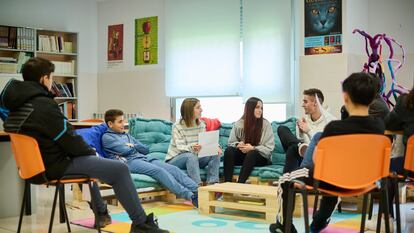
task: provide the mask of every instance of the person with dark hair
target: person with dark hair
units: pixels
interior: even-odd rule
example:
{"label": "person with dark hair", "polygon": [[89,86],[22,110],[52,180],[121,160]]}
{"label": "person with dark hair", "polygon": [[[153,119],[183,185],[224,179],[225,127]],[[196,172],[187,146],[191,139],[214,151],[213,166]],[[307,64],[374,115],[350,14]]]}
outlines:
{"label": "person with dark hair", "polygon": [[[378,84],[376,88],[376,93],[377,93],[374,99],[369,106],[369,115],[376,117],[379,117],[380,119],[384,119],[390,111],[384,99],[382,98],[381,93],[381,81],[379,77],[377,75],[373,74],[367,74],[369,75],[374,79],[375,79]],[[349,115],[345,107],[346,106],[342,106],[341,110],[341,119],[344,119],[349,116]]]}
{"label": "person with dark hair", "polygon": [[277,132],[283,147],[286,153],[286,158],[283,173],[290,172],[299,167],[303,159],[304,154],[311,140],[316,134],[321,132],[328,123],[336,118],[327,111],[323,109],[322,105],[324,101],[324,94],[318,89],[312,88],[303,91],[303,101],[302,106],[305,112],[305,116],[297,121],[296,136],[292,133],[288,127],[284,126],[278,127]]}
{"label": "person with dark hair", "polygon": [[168,189],[178,196],[191,201],[195,207],[198,207],[198,185],[182,171],[177,167],[166,163],[156,158],[151,158],[146,156],[149,152],[149,147],[143,144],[132,136],[124,131],[124,123],[123,111],[116,109],[110,109],[105,112],[105,121],[108,126],[108,130],[102,135],[102,146],[111,159],[120,161],[126,164],[131,172],[137,174],[143,174],[151,177],[158,181],[160,184]]}
{"label": "person with dark hair", "polygon": [[245,183],[255,166],[264,166],[271,163],[271,155],[275,145],[273,132],[270,122],[263,118],[263,103],[259,98],[251,97],[246,102],[243,116],[234,125],[231,131],[228,141],[228,146],[224,154],[224,178],[225,182],[232,182],[232,179],[235,165],[242,165],[239,176],[237,183]]}
{"label": "person with dark hair", "polygon": [[219,156],[221,156],[222,152],[221,148],[218,148],[216,155],[199,157],[198,154],[201,149],[201,145],[198,144],[198,134],[206,131],[206,126],[204,122],[200,121],[202,110],[201,105],[199,100],[195,98],[186,98],[181,105],[181,119],[176,122],[173,126],[171,139],[166,158],[166,162],[172,165],[174,165],[181,169],[186,169],[188,174],[198,185],[202,184],[200,173],[200,168],[204,168],[207,167],[207,178],[206,183],[210,184],[219,183],[219,172],[220,160]]}
{"label": "person with dark hair", "polygon": [[[327,124],[320,137],[320,139],[331,136],[351,134],[376,134],[383,135],[385,130],[385,126],[382,120],[368,114],[369,105],[375,97],[377,93],[376,91],[377,81],[373,79],[366,73],[352,73],[342,84],[343,97],[346,108],[350,116],[343,120],[335,120]],[[315,233],[319,232],[328,226],[332,214],[338,201],[338,197],[327,196],[323,196],[318,210],[313,217],[313,220],[310,226],[310,232]],[[286,220],[287,196],[288,183],[282,183],[283,192],[282,196],[283,200],[283,219]],[[277,222],[270,225],[269,229],[271,233],[279,233],[284,232],[284,227],[285,223]],[[298,178],[309,185],[313,185],[313,162],[307,167],[309,170],[309,178]],[[315,146],[312,142],[305,154],[305,159],[309,156],[312,158]],[[321,182],[320,185],[321,188],[326,187],[332,188],[332,185]],[[292,223],[291,232],[297,232]],[[297,169],[303,169],[301,167]]]}
{"label": "person with dark hair", "polygon": [[[87,175],[92,178],[96,178],[112,186],[117,198],[125,209],[132,221],[130,233],[144,233],[148,232],[167,233],[168,231],[160,229],[154,221],[153,214],[146,215],[141,205],[127,166],[120,162],[97,157],[95,151],[82,140],[81,136],[75,134],[74,130],[60,110],[57,104],[53,99],[53,95],[50,91],[53,80],[54,65],[50,61],[40,58],[31,58],[22,66],[22,73],[24,81],[10,80],[2,92],[0,106],[10,111],[8,118],[4,123],[5,132],[24,134],[35,138],[39,146],[46,172],[30,179],[34,183],[43,183],[47,180],[59,179],[65,176],[80,174]],[[95,182],[91,189],[92,204],[96,207],[95,220],[95,226],[104,227],[111,223],[111,218],[100,194],[98,186]]]}

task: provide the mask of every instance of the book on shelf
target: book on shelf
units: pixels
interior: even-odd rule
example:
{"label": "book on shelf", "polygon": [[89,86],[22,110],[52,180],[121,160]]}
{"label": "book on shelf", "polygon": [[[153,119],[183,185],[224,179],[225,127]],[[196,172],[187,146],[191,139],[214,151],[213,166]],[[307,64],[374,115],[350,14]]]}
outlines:
{"label": "book on shelf", "polygon": [[62,36],[52,35],[38,35],[38,42],[39,40],[38,47],[38,51],[46,52],[67,53],[71,53],[72,51],[72,42],[67,41],[66,42]]}
{"label": "book on shelf", "polygon": [[57,83],[54,81],[53,81],[51,90],[53,94],[55,94],[56,97],[70,98],[75,97],[73,90],[73,83]]}
{"label": "book on shelf", "polygon": [[73,46],[72,42],[70,42],[66,41],[65,43],[64,41],[64,52],[67,53],[72,53],[73,51]]}
{"label": "book on shelf", "polygon": [[21,69],[24,63],[30,59],[30,58],[34,55],[26,52],[19,52],[17,56],[17,72],[20,73],[21,73]]}
{"label": "book on shelf", "polygon": [[9,27],[5,26],[0,26],[0,47],[3,48],[8,48],[9,42],[8,44],[9,31]]}
{"label": "book on shelf", "polygon": [[72,119],[76,119],[76,106],[74,102],[68,101],[64,101],[66,102],[59,103],[58,105],[61,111],[66,118],[70,120]]}
{"label": "book on shelf", "polygon": [[52,62],[55,66],[55,72],[56,74],[60,74],[75,75],[75,60],[70,60],[72,61],[52,61]]}

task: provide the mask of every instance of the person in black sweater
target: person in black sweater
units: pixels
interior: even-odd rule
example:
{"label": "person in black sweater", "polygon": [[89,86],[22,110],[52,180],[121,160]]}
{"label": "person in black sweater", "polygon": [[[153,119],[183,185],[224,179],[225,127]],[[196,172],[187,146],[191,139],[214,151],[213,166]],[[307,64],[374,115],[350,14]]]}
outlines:
{"label": "person in black sweater", "polygon": [[[377,80],[373,79],[368,73],[353,73],[342,83],[343,98],[349,117],[343,120],[332,121],[327,125],[322,133],[321,138],[338,135],[355,134],[383,134],[385,129],[384,123],[381,119],[369,116],[368,112],[369,106],[376,95]],[[338,199],[337,197],[331,197],[323,196],[321,201],[319,210],[316,213],[311,224],[310,229],[312,233],[319,232],[329,224],[330,218],[336,206]],[[283,192],[283,219],[286,220],[287,194],[287,183],[282,184]],[[277,222],[270,225],[270,233],[284,232],[284,223]],[[313,171],[311,167],[309,174],[310,178],[301,178],[306,184],[313,185]],[[331,185],[321,182],[320,187],[333,186]],[[297,232],[292,223],[291,232]]]}
{"label": "person in black sweater", "polygon": [[[158,228],[151,214],[147,216],[141,205],[127,166],[120,162],[98,157],[93,149],[82,140],[81,136],[75,134],[74,130],[60,110],[57,104],[53,99],[53,95],[50,91],[53,81],[54,64],[43,58],[31,58],[22,66],[22,74],[24,81],[10,80],[6,85],[1,94],[0,103],[1,108],[9,110],[9,114],[3,126],[6,132],[23,134],[35,138],[38,143],[46,171],[30,179],[32,183],[41,184],[48,180],[59,179],[63,176],[81,174],[98,179],[113,186],[116,196],[127,212],[132,221],[130,233],[167,233],[169,232]],[[94,183],[91,192],[92,202],[97,208],[95,215],[95,226],[103,227],[111,223],[111,219],[100,194],[98,185]]]}

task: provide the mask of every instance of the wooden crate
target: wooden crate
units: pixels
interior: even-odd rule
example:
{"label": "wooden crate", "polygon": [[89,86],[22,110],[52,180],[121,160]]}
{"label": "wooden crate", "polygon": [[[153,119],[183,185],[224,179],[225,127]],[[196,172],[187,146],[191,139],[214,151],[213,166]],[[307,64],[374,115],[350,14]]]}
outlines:
{"label": "wooden crate", "polygon": [[[222,183],[213,185],[201,187],[199,189],[199,210],[201,214],[211,214],[248,220],[259,221],[264,221],[270,223],[276,222],[276,210],[277,204],[276,197],[277,187],[250,184],[228,183]],[[264,218],[256,218],[235,216],[216,213],[215,207],[220,207],[230,209],[241,210],[260,213],[264,213]],[[218,192],[223,193],[224,198],[221,200],[216,200],[216,193]]]}

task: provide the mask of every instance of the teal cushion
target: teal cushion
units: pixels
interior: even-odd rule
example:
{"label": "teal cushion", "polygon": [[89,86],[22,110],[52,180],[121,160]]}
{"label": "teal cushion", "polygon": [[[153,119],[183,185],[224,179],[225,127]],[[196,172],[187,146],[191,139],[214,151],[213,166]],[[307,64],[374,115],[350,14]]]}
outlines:
{"label": "teal cushion", "polygon": [[146,175],[138,174],[131,173],[131,175],[135,188],[144,188],[153,187],[157,189],[162,189],[161,185],[154,179]]}
{"label": "teal cushion", "polygon": [[129,120],[129,132],[133,137],[137,139],[144,144],[149,146],[150,153],[158,152],[161,153],[167,153],[171,137],[172,123],[168,121],[156,119],[133,118]]}

